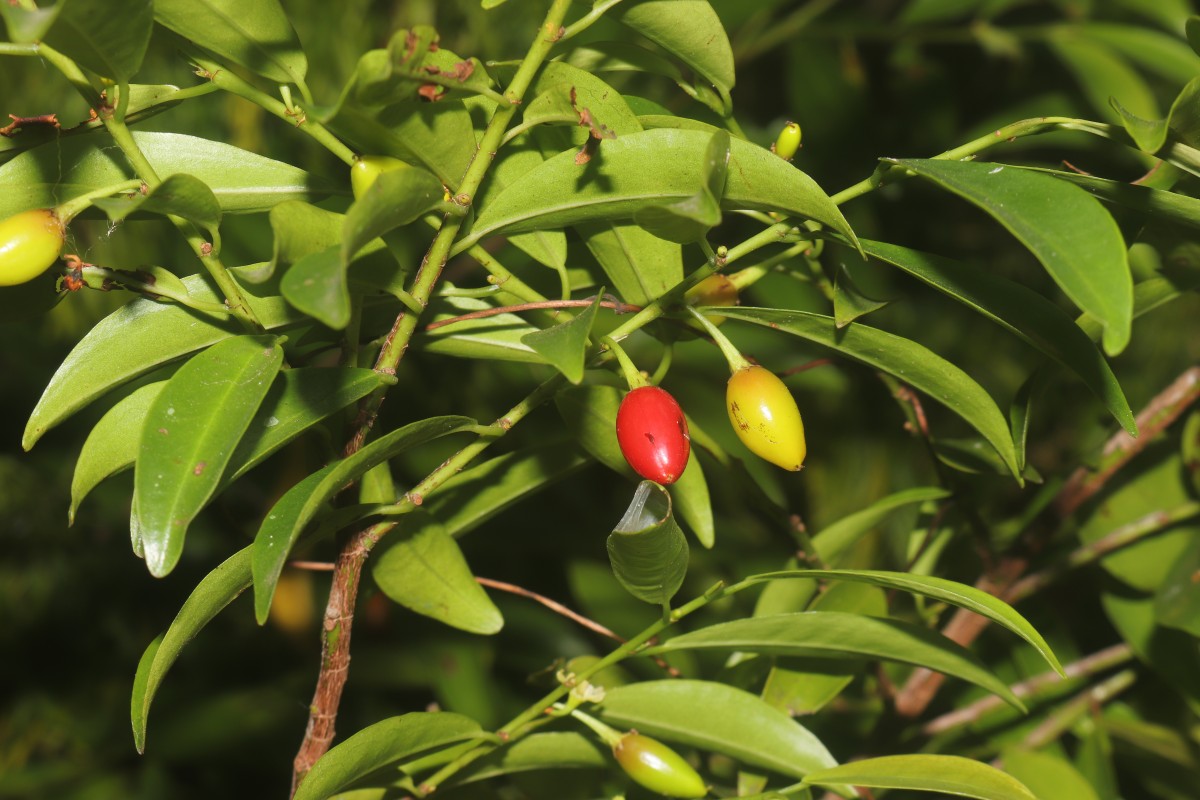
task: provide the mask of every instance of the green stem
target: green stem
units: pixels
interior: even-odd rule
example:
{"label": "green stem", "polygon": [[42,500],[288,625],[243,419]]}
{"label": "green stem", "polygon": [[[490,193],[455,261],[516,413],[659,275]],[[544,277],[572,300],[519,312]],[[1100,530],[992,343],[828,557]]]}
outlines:
{"label": "green stem", "polygon": [[725,357],[732,373],[749,368],[751,364],[722,332],[702,313],[693,306],[687,306],[687,310],[692,316],[706,331],[720,349]]}
{"label": "green stem", "polygon": [[[639,649],[668,627],[724,595],[724,583],[717,583],[702,595],[672,611],[667,619],[657,620],[631,639],[576,675],[576,683],[581,682],[608,667],[636,654]],[[570,691],[567,686],[559,686],[531,705],[501,728],[498,733],[504,741],[510,743],[518,739],[527,731],[526,726],[540,717],[544,711]],[[432,793],[449,778],[499,746],[489,742],[482,743],[467,751],[423,782],[419,791],[420,796],[425,797]]]}
{"label": "green stem", "polygon": [[597,734],[602,741],[611,748],[617,747],[624,736],[612,727],[577,709],[573,709],[570,714]]}
{"label": "green stem", "polygon": [[199,301],[186,294],[179,294],[168,288],[155,284],[149,284],[137,279],[132,271],[116,270],[90,265],[86,265],[80,268],[85,282],[91,287],[106,290],[112,286],[105,287],[106,282],[114,283],[123,288],[145,295],[151,295],[167,299],[181,305],[206,314],[216,314],[227,316],[231,313],[223,304]]}
{"label": "green stem", "polygon": [[616,357],[628,386],[631,391],[648,385],[647,381],[620,345],[614,340],[605,336],[602,340],[602,345],[612,351]]}
{"label": "green stem", "polygon": [[143,185],[142,179],[133,179],[108,186],[75,197],[57,206],[55,212],[59,219],[66,224],[92,205],[92,201],[96,199],[133,191],[138,191]]}
{"label": "green stem", "polygon": [[20,43],[0,42],[0,56],[8,55],[15,56],[35,56],[39,55],[39,45],[35,43]]}
{"label": "green stem", "polygon": [[[301,107],[289,108],[285,103],[258,89],[229,70],[223,69],[221,65],[204,57],[192,49],[185,47],[189,59],[203,71],[203,75],[215,86],[252,102],[280,119],[290,123],[322,145],[347,165],[353,165],[357,156],[351,149],[319,123],[306,117]],[[300,86],[306,103],[311,104],[306,87]]]}
{"label": "green stem", "polygon": [[574,37],[588,28],[602,17],[604,13],[621,2],[623,0],[603,0],[594,5],[590,12],[565,28],[559,40],[566,41]]}

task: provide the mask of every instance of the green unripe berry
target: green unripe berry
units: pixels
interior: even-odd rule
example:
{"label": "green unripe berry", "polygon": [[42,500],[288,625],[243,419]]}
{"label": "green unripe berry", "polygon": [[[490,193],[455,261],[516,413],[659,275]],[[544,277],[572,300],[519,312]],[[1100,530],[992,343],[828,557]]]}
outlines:
{"label": "green unripe berry", "polygon": [[65,225],[53,209],[36,209],[19,213],[0,222],[0,286],[13,286],[27,282],[40,275],[52,266],[58,258],[65,240]]}
{"label": "green unripe berry", "polygon": [[772,148],[775,153],[786,160],[790,161],[801,145],[802,132],[799,124],[789,121],[780,132]]}
{"label": "green unripe berry", "polygon": [[660,742],[631,730],[613,748],[614,755],[628,776],[643,787],[666,797],[681,798],[701,798],[707,794],[707,788],[702,778],[679,754]]}
{"label": "green unripe berry", "polygon": [[410,167],[411,165],[399,159],[388,156],[378,155],[365,155],[359,157],[351,167],[351,180],[353,195],[356,200],[361,198],[382,173]]}

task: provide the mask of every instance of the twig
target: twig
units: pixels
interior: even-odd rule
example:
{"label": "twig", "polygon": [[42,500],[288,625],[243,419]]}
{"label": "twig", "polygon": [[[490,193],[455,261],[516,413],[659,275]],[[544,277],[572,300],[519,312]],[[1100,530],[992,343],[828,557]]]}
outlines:
{"label": "twig", "polygon": [[[1101,490],[1117,471],[1144,449],[1152,439],[1168,427],[1200,397],[1200,367],[1192,367],[1185,371],[1153,399],[1138,415],[1136,421],[1141,435],[1136,439],[1121,431],[1110,438],[1103,449],[1100,466],[1094,470],[1081,467],[1066,482],[1051,506],[1051,519],[1038,526],[1022,542],[1025,552],[1008,555],[1001,559],[994,570],[979,579],[974,586],[1004,599],[1008,597],[1013,585],[1028,568],[1030,555],[1039,551],[1052,536],[1061,522],[1071,515],[1087,500]],[[919,667],[910,676],[896,699],[896,711],[904,716],[918,717],[933,699],[944,680],[944,675]],[[943,629],[943,634],[959,645],[969,646],[989,624],[986,618],[960,608]]]}
{"label": "twig", "polygon": [[[1128,661],[1134,656],[1129,644],[1121,643],[1101,650],[1064,667],[1065,678],[1052,671],[1037,675],[1010,687],[1014,695],[1023,700],[1034,695],[1043,688],[1077,678],[1090,676]],[[1005,705],[1005,701],[994,695],[989,695],[965,707],[935,718],[922,727],[922,733],[929,736],[974,723],[991,711]]]}
{"label": "twig", "polygon": [[794,374],[798,374],[816,368],[833,364],[834,360],[831,358],[819,358],[787,369],[777,374],[781,377],[786,377]]}
{"label": "twig", "polygon": [[558,602],[535,592],[513,584],[476,576],[475,579],[480,585],[531,599],[559,614],[596,633],[623,643],[624,639],[606,627],[570,609]]}
{"label": "twig", "polygon": [[1053,712],[1047,719],[1032,730],[1025,738],[1022,744],[1027,749],[1037,749],[1055,740],[1091,708],[1103,705],[1130,687],[1136,680],[1136,673],[1132,668],[1121,671],[1089,688],[1075,697]]}
{"label": "twig", "polygon": [[335,564],[328,562],[322,562],[299,560],[290,560],[286,563],[291,567],[304,570],[318,572],[331,572],[335,570]]}
{"label": "twig", "polygon": [[[593,305],[593,300],[587,299],[574,300],[542,301],[483,309],[461,315],[432,322],[425,326],[425,330],[429,331],[446,326],[470,320],[490,317],[510,313],[533,310],[587,307]],[[611,300],[602,300],[599,305],[613,310],[620,314],[643,310],[638,306],[624,303],[615,298]]]}

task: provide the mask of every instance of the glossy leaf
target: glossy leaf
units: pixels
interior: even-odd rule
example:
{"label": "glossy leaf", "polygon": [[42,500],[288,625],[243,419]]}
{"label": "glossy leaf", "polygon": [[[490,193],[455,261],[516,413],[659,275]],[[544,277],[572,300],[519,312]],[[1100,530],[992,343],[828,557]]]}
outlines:
{"label": "glossy leaf", "polygon": [[818,738],[798,723],[751,693],[723,683],[697,680],[676,679],[640,682],[607,690],[598,713],[607,723],[625,728],[635,728],[641,733],[723,754],[742,762],[796,778],[833,766],[837,763]]}
{"label": "glossy leaf", "polygon": [[558,443],[505,454],[473,466],[447,481],[434,496],[426,501],[425,507],[442,522],[447,532],[456,537],[464,535],[511,506],[575,473],[590,462],[578,452],[572,443]]}
{"label": "glossy leaf", "polygon": [[1006,421],[993,400],[983,388],[958,368],[917,343],[862,324],[856,324],[838,331],[834,318],[807,312],[741,307],[721,308],[721,314],[731,319],[748,321],[813,341],[896,376],[949,408],[978,430],[996,450],[1014,475],[1018,476],[1016,455]]}
{"label": "glossy leaf", "polygon": [[470,427],[474,421],[464,417],[445,416],[431,418],[412,423],[391,432],[368,444],[353,455],[329,465],[304,479],[280,498],[268,513],[257,534],[253,547],[253,565],[256,617],[261,625],[266,621],[277,581],[287,558],[303,530],[346,485],[376,466],[411,448]]}
{"label": "glossy leaf", "polygon": [[808,775],[804,782],[811,785],[831,786],[847,784],[875,788],[893,788],[945,793],[981,800],[1039,800],[1026,787],[1014,778],[986,764],[959,756],[918,754],[863,759]]}
{"label": "glossy leaf", "polygon": [[1055,54],[1073,74],[1093,108],[1111,117],[1109,99],[1113,98],[1143,118],[1157,118],[1158,108],[1153,91],[1142,77],[1109,46],[1096,40],[1076,35],[1074,31],[1064,29],[1048,37],[1048,43]]}
{"label": "glossy leaf", "polygon": [[628,26],[676,57],[705,79],[720,89],[725,97],[735,84],[734,58],[731,46],[720,19],[707,0],[633,0],[620,4],[610,12],[614,19]]}
{"label": "glossy leaf", "polygon": [[[209,316],[198,316],[189,309],[139,298],[118,309],[93,327],[73,349],[54,374],[28,421],[22,444],[27,451],[48,430],[102,394],[158,367],[237,334],[239,328],[230,321],[219,321]],[[305,318],[276,296],[257,297],[250,292],[246,298],[265,328],[274,329],[301,321]],[[191,276],[182,280],[193,299],[218,304],[221,300],[207,277]]]}
{"label": "glossy leaf", "polygon": [[1185,42],[1176,35],[1171,35],[1140,26],[1125,24],[1098,22],[1089,22],[1078,26],[1081,33],[1089,39],[1105,44],[1121,55],[1150,72],[1156,73],[1173,86],[1184,84],[1200,74],[1200,59]]}
{"label": "glossy leaf", "polygon": [[835,323],[838,328],[843,328],[857,319],[886,306],[889,301],[873,299],[865,294],[857,285],[845,265],[841,264],[838,268],[834,283],[834,295],[833,299]]}
{"label": "glossy leaf", "polygon": [[675,510],[703,547],[710,549],[715,545],[715,526],[707,480],[694,448],[689,456],[687,466],[677,481],[669,487]]}
{"label": "glossy leaf", "polygon": [[621,453],[615,434],[615,421],[623,394],[615,387],[604,385],[584,385],[562,390],[556,394],[555,401],[557,408],[573,438],[580,446],[604,465],[628,477],[633,477],[633,473]]}
{"label": "glossy leaf", "polygon": [[635,224],[617,222],[600,221],[581,224],[577,227],[588,249],[600,264],[611,284],[625,302],[637,305],[644,305],[660,296],[681,281],[683,276],[682,249],[679,244],[657,237]]}
{"label": "glossy leaf", "polygon": [[47,44],[64,53],[88,70],[119,83],[126,83],[140,69],[151,35],[153,24],[153,9],[151,0],[71,0],[58,3],[60,9],[55,20],[44,37]]}
{"label": "glossy leaf", "polygon": [[344,266],[341,259],[341,247],[336,245],[325,250],[302,257],[284,274],[280,282],[280,290],[289,303],[300,311],[314,318],[331,329],[340,330],[346,327],[351,317],[351,299]]}
{"label": "glossy leaf", "polygon": [[566,63],[554,61],[547,64],[531,88],[533,98],[522,111],[523,124],[565,124],[572,126],[570,141],[578,147],[591,138],[597,138],[595,131],[607,138],[617,138],[642,131],[642,127],[620,93],[606,82],[590,73]]}
{"label": "glossy leaf", "polygon": [[968,585],[940,578],[899,572],[855,570],[816,570],[801,569],[750,576],[747,580],[753,582],[777,580],[783,578],[844,580],[864,583],[923,596],[974,612],[994,622],[1020,637],[1033,646],[1052,668],[1062,674],[1062,668],[1046,641],[1028,621],[1005,602],[988,593]]}
{"label": "glossy leaf", "polygon": [[[544,364],[544,358],[522,341],[525,335],[539,330],[517,314],[505,313],[484,318],[467,320],[432,331],[416,339],[422,349],[430,352],[462,357]],[[454,297],[440,299],[432,309],[434,321],[494,307],[489,302],[473,298]]]}
{"label": "glossy leaf", "polygon": [[452,99],[434,104],[406,101],[382,108],[362,108],[344,103],[321,120],[360,152],[392,156],[427,169],[452,191],[456,189],[476,149],[475,138],[470,116],[463,102]]}
{"label": "glossy leaf", "polygon": [[168,574],[178,562],[189,523],[214,494],[232,454],[267,392],[284,359],[279,339],[268,336],[242,336],[222,341],[188,361],[172,377],[150,405],[142,424],[134,481],[134,494],[140,535],[149,571],[158,578]]}
{"label": "glossy leaf", "polygon": [[687,570],[689,549],[685,537],[673,518],[671,497],[665,488],[651,481],[641,481],[624,515],[608,538],[608,552],[614,575],[625,589],[642,601],[665,607],[681,586]]}
{"label": "glossy leaf", "polygon": [[160,184],[144,194],[137,193],[127,197],[111,197],[94,200],[92,204],[105,211],[115,223],[138,211],[167,215],[175,215],[193,221],[208,231],[218,252],[220,243],[218,231],[221,219],[221,205],[211,189],[192,175],[181,173],[169,176]]}
{"label": "glossy leaf", "polygon": [[394,229],[411,223],[439,205],[443,198],[444,190],[439,180],[424,170],[416,168],[389,170],[380,174],[365,194],[354,203],[346,214],[343,230],[341,255],[343,267],[348,266],[362,248],[374,239]]}
{"label": "glossy leaf", "polygon": [[482,587],[477,583],[458,545],[442,526],[427,514],[417,511],[404,516],[397,531],[393,532],[382,554],[372,562],[372,575],[379,587],[390,599],[415,612],[468,632],[487,635],[496,633],[504,626],[501,614]]}
{"label": "glossy leaf", "polygon": [[377,770],[427,750],[481,737],[485,734],[475,721],[465,716],[447,712],[413,712],[380,721],[359,731],[331,749],[317,761],[296,790],[292,800],[324,800],[338,793]]}
{"label": "glossy leaf", "polygon": [[561,769],[607,769],[612,767],[611,752],[597,742],[595,737],[572,731],[552,732],[530,734],[505,747],[498,749],[478,760],[468,768],[459,780],[464,784],[522,772]]}
{"label": "glossy leaf", "polygon": [[1136,426],[1132,412],[1121,388],[1107,362],[1092,342],[1058,306],[1026,287],[993,274],[950,259],[886,243],[860,240],[860,244],[868,256],[895,266],[982,314],[1073,371],[1081,377],[1128,432],[1136,433]]}
{"label": "glossy leaf", "polygon": [[1121,352],[1129,340],[1132,309],[1132,283],[1127,262],[1126,248],[1117,225],[1101,204],[1080,189],[1033,172],[985,163],[902,159],[896,162],[979,206],[1013,233],[1041,262],[1058,285],[1079,308],[1104,321],[1104,349],[1110,356]]}
{"label": "glossy leaf", "polygon": [[252,548],[246,547],[234,554],[213,570],[198,583],[182,606],[166,632],[150,644],[138,665],[131,705],[131,718],[135,745],[139,753],[144,753],[148,714],[151,703],[166,673],[178,658],[184,646],[195,637],[202,628],[251,584],[250,562]]}
{"label": "glossy leaf", "polygon": [[[158,132],[133,132],[134,140],[162,179],[178,173],[187,173],[210,187],[224,213],[262,212],[285,200],[321,197],[333,191],[331,184],[300,169],[220,142],[181,134]],[[0,166],[0,219],[26,209],[54,206],[70,198],[131,179],[132,173],[124,157],[97,138],[83,136],[48,143],[24,152]]]}
{"label": "glossy leaf", "polygon": [[278,204],[269,211],[269,219],[273,235],[273,252],[271,261],[246,277],[253,282],[260,283],[272,277],[276,271],[288,268],[306,256],[321,252],[340,245],[345,215],[325,210],[302,201],[292,200]]}
{"label": "glossy leaf", "polygon": [[[663,129],[635,133],[604,143],[604,157],[578,166],[573,150],[554,157],[506,188],[478,217],[470,233],[456,245],[456,253],[486,237],[503,232],[519,232],[542,227],[558,227],[594,220],[630,219],[640,209],[687,200],[705,181],[704,160],[712,135],[696,131]],[[835,205],[807,175],[762,148],[736,138],[731,140],[731,153],[722,208],[775,211],[819,221],[853,239],[853,233]]]}
{"label": "glossy leaf", "polygon": [[278,0],[257,0],[252,5],[236,0],[154,0],[154,16],[158,22],[183,37],[199,44],[222,57],[247,68],[259,75],[277,82],[302,84],[307,70],[307,60],[289,20]]}
{"label": "glossy leaf", "polygon": [[1075,172],[1026,168],[1079,186],[1100,199],[1132,209],[1152,218],[1163,219],[1193,228],[1200,228],[1200,200],[1177,192],[1156,189],[1151,187],[1100,178]]}
{"label": "glossy leaf", "polygon": [[[283,371],[279,374],[236,449],[218,488],[218,492],[290,441],[326,417],[367,394],[379,385],[379,374],[369,369],[300,368]],[[71,521],[85,496],[102,480],[132,466],[136,460],[138,440],[132,432],[140,430],[149,404],[166,385],[164,380],[140,388],[110,409],[89,435],[77,462],[72,485]]]}
{"label": "glossy leaf", "polygon": [[166,385],[166,381],[158,381],[139,388],[112,407],[98,422],[86,439],[76,464],[71,487],[72,500],[69,510],[69,523],[73,524],[76,512],[80,504],[90,491],[103,480],[132,466],[136,458],[138,442],[137,432],[141,430],[143,421],[150,406]]}
{"label": "glossy leaf", "polygon": [[1004,770],[1020,781],[1039,798],[1071,798],[1075,800],[1099,800],[1098,796],[1083,775],[1067,760],[1045,753],[1010,748],[1002,754],[1001,759]]}
{"label": "glossy leaf", "polygon": [[683,75],[680,69],[668,59],[651,50],[629,42],[621,41],[603,41],[589,43],[575,47],[566,55],[566,62],[575,67],[589,74],[609,72],[635,72],[657,74],[675,81],[683,81]]}
{"label": "glossy leaf", "polygon": [[1195,576],[1200,573],[1200,543],[1193,543],[1180,559],[1175,562],[1157,590],[1155,601],[1155,619],[1160,625],[1185,631],[1200,640],[1200,582]]}
{"label": "glossy leaf", "polygon": [[634,222],[657,237],[682,244],[698,241],[706,236],[709,230],[721,222],[720,201],[723,195],[730,150],[730,140],[728,132],[720,130],[713,133],[704,154],[700,176],[703,181],[691,196],[669,204],[642,208],[634,212]]}
{"label": "glossy leaf", "polygon": [[[484,207],[510,183],[525,173],[537,167],[544,160],[541,153],[529,143],[527,137],[523,136],[514,139],[498,153],[482,188],[473,201],[474,205]],[[539,230],[523,234],[516,234],[509,238],[509,242],[542,264],[556,270],[561,274],[566,270],[567,248],[567,239],[565,231]]]}
{"label": "glossy leaf", "polygon": [[592,304],[570,320],[555,326],[523,335],[520,341],[544,357],[545,361],[555,367],[573,384],[579,384],[583,378],[585,357],[590,335],[603,294],[602,289],[596,296]]}
{"label": "glossy leaf", "polygon": [[970,682],[995,694],[1022,711],[1024,707],[1003,681],[997,678],[970,652],[934,631],[901,621],[837,612],[801,612],[741,619],[713,625],[680,635],[644,651],[653,654],[702,649],[807,657],[874,659],[900,662],[922,667]]}
{"label": "glossy leaf", "polygon": [[64,7],[61,3],[56,3],[44,8],[27,9],[15,4],[0,4],[0,17],[5,21],[10,42],[31,43],[42,40]]}

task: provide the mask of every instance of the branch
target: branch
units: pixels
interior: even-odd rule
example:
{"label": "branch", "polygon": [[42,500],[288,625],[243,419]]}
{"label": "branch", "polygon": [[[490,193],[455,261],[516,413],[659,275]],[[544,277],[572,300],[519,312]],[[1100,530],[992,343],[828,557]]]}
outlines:
{"label": "branch", "polygon": [[[974,586],[1003,599],[1010,599],[1015,582],[1028,570],[1030,555],[1039,551],[1063,522],[1087,500],[1099,492],[1116,473],[1147,446],[1152,439],[1167,428],[1200,397],[1200,367],[1192,367],[1185,371],[1153,399],[1138,415],[1136,422],[1141,435],[1136,439],[1121,431],[1111,437],[1104,447],[1100,466],[1094,470],[1081,467],[1068,479],[1052,504],[1052,518],[1033,530],[1023,543],[1025,554],[1010,554],[1001,559],[992,574],[981,577]],[[919,667],[910,676],[896,699],[896,711],[909,718],[919,716],[933,699],[944,680],[944,675]],[[942,631],[949,639],[963,646],[970,645],[989,624],[987,619],[960,608],[955,613]]]}
{"label": "branch", "polygon": [[[541,301],[483,309],[461,315],[432,322],[424,326],[427,332],[446,326],[470,320],[490,317],[510,313],[533,310],[587,307],[592,305],[593,299]],[[614,298],[610,300],[602,300],[599,305],[613,310],[619,314],[643,310],[638,306],[624,303]]]}

